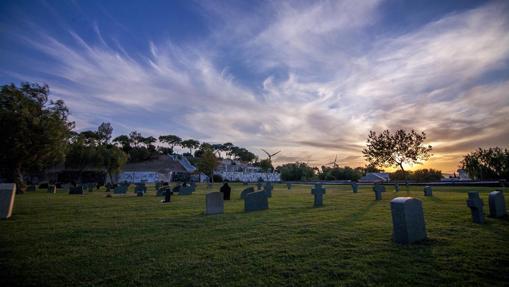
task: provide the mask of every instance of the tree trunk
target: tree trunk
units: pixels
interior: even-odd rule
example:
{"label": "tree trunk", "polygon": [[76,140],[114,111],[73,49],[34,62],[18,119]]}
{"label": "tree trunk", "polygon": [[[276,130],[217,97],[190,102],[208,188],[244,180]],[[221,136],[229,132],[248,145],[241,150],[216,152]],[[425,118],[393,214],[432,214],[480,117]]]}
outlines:
{"label": "tree trunk", "polygon": [[405,176],[405,185],[408,193],[409,190],[408,175],[404,169],[402,163],[399,163],[399,165],[402,171],[404,172]]}
{"label": "tree trunk", "polygon": [[23,176],[21,168],[22,167],[18,165],[16,168],[15,175],[15,180],[14,180],[16,184],[16,193],[19,194],[23,194],[26,190],[26,184],[24,183]]}

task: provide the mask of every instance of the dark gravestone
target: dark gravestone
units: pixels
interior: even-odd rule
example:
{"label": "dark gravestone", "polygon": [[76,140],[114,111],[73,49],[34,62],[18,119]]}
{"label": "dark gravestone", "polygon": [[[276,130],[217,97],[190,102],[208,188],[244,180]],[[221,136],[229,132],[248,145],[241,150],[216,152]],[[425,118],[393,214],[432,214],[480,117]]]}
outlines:
{"label": "dark gravestone", "polygon": [[373,188],[374,194],[375,192],[375,200],[382,200],[382,192],[385,192],[385,186],[378,184],[376,184]]}
{"label": "dark gravestone", "polygon": [[156,191],[156,196],[163,196],[165,195],[167,190],[170,190],[171,193],[171,188],[168,186],[160,186]]}
{"label": "dark gravestone", "polygon": [[188,195],[192,195],[193,190],[191,186],[182,186],[179,191],[178,195],[181,196]]}
{"label": "dark gravestone", "polygon": [[357,193],[358,191],[358,184],[356,182],[352,182],[354,183],[351,183],[352,191],[353,193]]}
{"label": "dark gravestone", "polygon": [[76,187],[71,186],[69,189],[69,194],[72,195],[83,195],[84,193],[84,191],[83,186],[74,186]]}
{"label": "dark gravestone", "polygon": [[257,184],[257,190],[261,190],[262,189],[262,185],[263,185],[262,181],[258,181]]}
{"label": "dark gravestone", "polygon": [[12,183],[0,183],[0,218],[3,219],[8,219],[12,214],[14,203],[15,196],[16,192],[16,184]]}
{"label": "dark gravestone", "polygon": [[264,191],[267,193],[267,197],[272,197],[272,193],[273,187],[271,183],[272,182],[267,182],[264,187]]}
{"label": "dark gravestone", "polygon": [[394,186],[395,190],[395,192],[399,192],[400,191],[400,187],[398,183],[397,182]]}
{"label": "dark gravestone", "polygon": [[314,207],[319,207],[323,206],[323,195],[324,195],[326,191],[321,185],[322,184],[315,184],[315,187],[311,190],[311,194],[315,195],[314,196]]}
{"label": "dark gravestone", "polygon": [[423,192],[424,190],[424,196],[432,196],[432,187],[430,186],[425,186]]}
{"label": "dark gravestone", "polygon": [[253,187],[249,187],[245,189],[241,192],[240,197],[242,199],[246,199],[244,198],[248,195],[247,194],[255,192],[254,188]]}
{"label": "dark gravestone", "polygon": [[28,185],[26,191],[29,192],[35,192],[36,190],[36,185]]}
{"label": "dark gravestone", "polygon": [[231,190],[230,185],[229,187],[228,183],[224,183],[222,187],[221,186],[220,191],[223,195],[223,199],[226,200],[230,200]]}
{"label": "dark gravestone", "polygon": [[145,183],[138,183],[140,184],[136,184],[135,189],[135,193],[136,193],[138,197],[143,197],[147,190],[146,184],[145,186]]}
{"label": "dark gravestone", "polygon": [[422,205],[421,201],[417,199],[409,197],[397,197],[391,201],[391,208],[393,227],[393,239],[396,243],[403,244],[408,244],[425,239],[426,239],[426,230]]}
{"label": "dark gravestone", "polygon": [[183,187],[179,184],[175,186],[172,190],[173,193],[177,193],[178,194]]}
{"label": "dark gravestone", "polygon": [[190,192],[195,192],[196,190],[196,183],[195,182],[191,182],[190,185],[190,187],[192,191]]}
{"label": "dark gravestone", "polygon": [[479,192],[468,192],[468,196],[467,205],[471,210],[472,218],[473,222],[476,223],[480,224],[484,223],[483,205],[483,201],[481,200],[479,196]]}
{"label": "dark gravestone", "polygon": [[225,195],[221,192],[211,192],[206,194],[206,201],[205,214],[207,215],[224,213],[224,201],[223,196]]}
{"label": "dark gravestone", "polygon": [[168,186],[164,187],[160,187],[162,188],[158,189],[164,191],[164,196],[165,196],[164,200],[160,201],[163,203],[170,203],[171,201],[171,196],[173,193],[170,187]]}
{"label": "dark gravestone", "polygon": [[52,194],[56,193],[56,185],[48,185],[47,191],[49,192],[47,193],[54,193]]}
{"label": "dark gravestone", "polygon": [[248,185],[248,182],[244,181],[243,184],[244,185]]}
{"label": "dark gravestone", "polygon": [[268,199],[267,195],[265,191],[258,191],[256,192],[252,192],[246,195],[245,200],[245,212],[255,211],[260,210],[268,209]]}
{"label": "dark gravestone", "polygon": [[497,218],[506,216],[507,212],[506,211],[506,207],[505,202],[504,195],[502,191],[493,191],[489,193],[489,201],[490,217],[494,217]]}
{"label": "dark gravestone", "polygon": [[128,186],[123,184],[119,184],[121,185],[117,185],[114,189],[114,194],[126,194],[128,189]]}
{"label": "dark gravestone", "polygon": [[287,183],[287,189],[290,190],[291,190],[292,186],[292,184],[291,183]]}

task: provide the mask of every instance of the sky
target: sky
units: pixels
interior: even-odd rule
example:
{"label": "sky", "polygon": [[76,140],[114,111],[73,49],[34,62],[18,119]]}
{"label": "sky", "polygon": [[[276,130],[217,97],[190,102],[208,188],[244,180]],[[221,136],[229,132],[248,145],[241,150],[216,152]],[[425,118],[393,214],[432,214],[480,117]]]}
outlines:
{"label": "sky", "polygon": [[282,151],[273,160],[275,164],[300,161],[316,166],[338,159],[340,165],[365,166],[362,153],[369,131],[413,129],[427,133],[426,143],[433,146],[433,157],[425,163],[411,168],[435,168],[447,172],[455,172],[463,155],[479,147],[509,146],[509,1],[401,1],[397,0],[295,1],[195,1],[57,0],[51,1],[1,0],[0,5],[0,84],[30,82],[49,84],[51,99],[64,99],[78,130],[95,129],[102,122],[111,122],[115,136],[137,130],[145,136],[171,134],[213,143],[231,142],[265,158],[261,148],[271,152]]}

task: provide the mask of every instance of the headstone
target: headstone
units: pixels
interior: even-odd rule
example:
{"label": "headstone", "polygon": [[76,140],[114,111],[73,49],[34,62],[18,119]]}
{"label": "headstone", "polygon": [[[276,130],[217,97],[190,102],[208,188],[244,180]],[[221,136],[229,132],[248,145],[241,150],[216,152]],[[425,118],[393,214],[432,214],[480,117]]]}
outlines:
{"label": "headstone", "polygon": [[358,191],[358,183],[354,182],[351,183],[352,191],[353,193],[357,193]]}
{"label": "headstone", "polygon": [[0,218],[3,219],[8,219],[12,214],[14,203],[15,196],[16,192],[16,184],[14,183],[1,183],[0,186]]}
{"label": "headstone", "polygon": [[246,196],[251,193],[255,192],[254,188],[253,187],[249,187],[245,189],[240,193],[240,198],[243,199],[245,199]]}
{"label": "headstone", "polygon": [[164,196],[167,190],[170,190],[171,192],[171,188],[168,186],[160,186],[156,191],[156,196]]}
{"label": "headstone", "polygon": [[264,185],[264,190],[267,194],[267,195],[269,198],[272,197],[272,193],[273,187],[271,182],[266,182],[265,187]]}
{"label": "headstone", "polygon": [[323,195],[324,195],[326,191],[321,185],[322,184],[315,184],[315,187],[311,190],[311,194],[315,195],[314,196],[314,207],[319,207],[323,206]]}
{"label": "headstone", "polygon": [[426,239],[427,236],[422,205],[421,201],[417,199],[409,197],[397,197],[391,201],[391,208],[393,227],[393,239],[396,243],[403,244],[408,244]]}
{"label": "headstone", "polygon": [[400,187],[398,183],[397,182],[394,186],[395,190],[395,192],[399,192],[400,191]]}
{"label": "headstone", "polygon": [[145,186],[145,183],[138,183],[140,184],[136,184],[135,189],[135,193],[136,193],[138,197],[143,197],[147,190],[146,184]]}
{"label": "headstone", "polygon": [[206,203],[205,214],[207,215],[224,213],[224,201],[223,196],[225,195],[221,192],[211,192],[206,194]]}
{"label": "headstone", "polygon": [[489,193],[489,201],[490,217],[494,217],[497,218],[506,216],[507,214],[504,195],[502,191],[493,191]]}
{"label": "headstone", "polygon": [[258,181],[257,184],[257,190],[261,190],[262,189],[262,185],[263,185],[262,181]]}
{"label": "headstone", "polygon": [[114,189],[114,194],[126,194],[128,189],[128,186],[123,184],[121,184],[117,185]]}
{"label": "headstone", "polygon": [[268,209],[268,198],[266,192],[262,190],[263,191],[252,192],[246,195],[244,204],[245,206],[245,212],[255,211],[260,210]]}
{"label": "headstone", "polygon": [[55,194],[57,189],[56,186],[57,185],[48,185],[48,188],[47,189],[48,193],[51,193]]}
{"label": "headstone", "polygon": [[83,195],[84,193],[84,191],[83,186],[71,186],[69,189],[69,194],[72,195]]}
{"label": "headstone", "polygon": [[231,190],[230,185],[229,187],[228,183],[224,183],[222,187],[221,186],[220,191],[223,195],[223,199],[226,200],[230,200]]}
{"label": "headstone", "polygon": [[292,184],[291,183],[287,183],[287,189],[290,190],[291,190],[292,186]]}
{"label": "headstone", "polygon": [[425,186],[423,192],[424,190],[424,196],[432,196],[432,187],[430,186]]}
{"label": "headstone", "polygon": [[248,182],[244,181],[243,184],[244,185],[248,185]]}
{"label": "headstone", "polygon": [[376,184],[375,186],[374,184],[373,190],[375,194],[375,200],[382,200],[382,192],[385,192],[385,186],[380,184]]}
{"label": "headstone", "polygon": [[476,223],[480,224],[484,223],[483,204],[482,200],[479,196],[479,192],[475,192],[471,191],[473,192],[468,192],[468,196],[467,205],[471,210],[472,219],[474,223]]}
{"label": "headstone", "polygon": [[164,200],[160,201],[163,203],[170,203],[171,201],[171,196],[173,193],[170,187],[166,186],[168,187],[162,187],[158,190],[163,190],[164,192],[164,196],[165,196]]}
{"label": "headstone", "polygon": [[155,190],[158,191],[161,186],[161,182],[160,181],[156,181],[155,184]]}
{"label": "headstone", "polygon": [[28,185],[26,190],[28,191],[26,192],[35,192],[36,190],[36,185]]}
{"label": "headstone", "polygon": [[190,192],[195,192],[196,190],[196,184],[194,181],[190,183],[190,187],[192,191]]}
{"label": "headstone", "polygon": [[191,186],[181,186],[181,188],[179,190],[178,194],[179,196],[188,195],[192,195],[193,190]]}

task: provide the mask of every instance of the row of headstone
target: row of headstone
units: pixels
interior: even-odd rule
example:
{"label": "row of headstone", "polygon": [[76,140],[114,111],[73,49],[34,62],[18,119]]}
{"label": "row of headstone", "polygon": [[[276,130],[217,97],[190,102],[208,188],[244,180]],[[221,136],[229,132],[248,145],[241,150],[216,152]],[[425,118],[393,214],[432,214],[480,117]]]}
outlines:
{"label": "row of headstone", "polygon": [[[505,217],[507,214],[504,195],[502,191],[493,191],[488,194],[489,208],[489,216],[494,218],[498,218]],[[467,205],[471,210],[472,222],[479,224],[483,224],[484,220],[483,205],[484,207],[483,201],[480,197],[479,192],[472,191],[468,193]]]}

